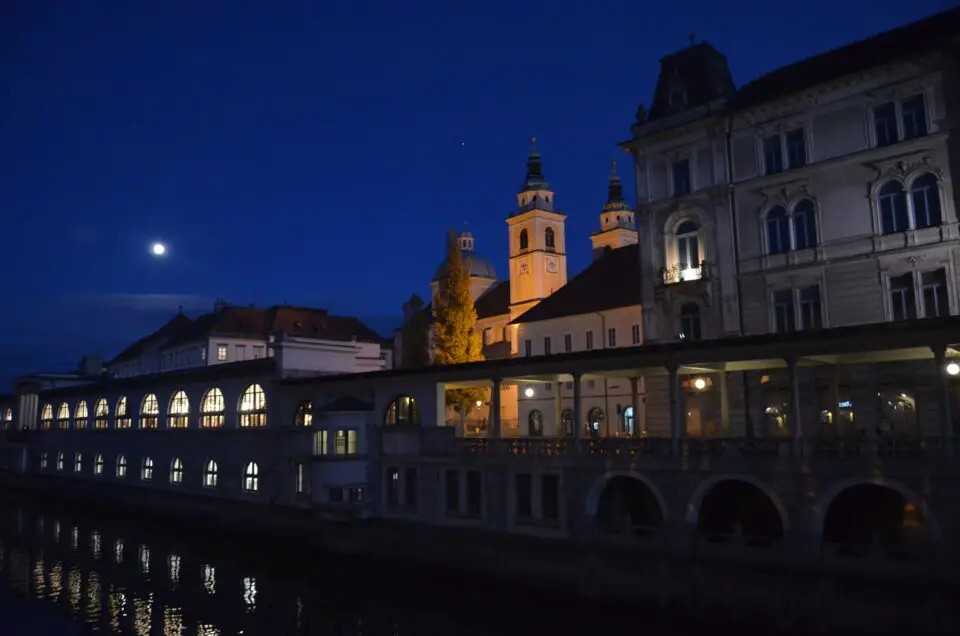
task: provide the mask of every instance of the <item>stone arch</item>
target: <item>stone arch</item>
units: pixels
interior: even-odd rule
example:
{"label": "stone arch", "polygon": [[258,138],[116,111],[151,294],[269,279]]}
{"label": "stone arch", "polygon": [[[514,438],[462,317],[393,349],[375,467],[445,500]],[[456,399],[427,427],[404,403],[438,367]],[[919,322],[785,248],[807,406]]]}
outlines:
{"label": "stone arch", "polygon": [[831,507],[837,499],[854,490],[864,487],[875,487],[887,489],[899,496],[904,504],[912,504],[917,512],[930,542],[934,547],[938,547],[942,541],[942,534],[938,523],[925,501],[915,492],[898,481],[877,477],[873,478],[851,478],[837,482],[828,488],[817,501],[813,511],[810,530],[813,535],[822,542],[826,541],[826,530]]}
{"label": "stone arch", "polygon": [[610,484],[622,479],[633,480],[648,491],[655,501],[659,510],[659,525],[666,524],[669,518],[668,508],[664,497],[658,486],[646,476],[638,472],[632,471],[609,471],[594,481],[587,493],[585,501],[585,514],[591,518],[596,518],[600,508],[601,499]]}
{"label": "stone arch", "polygon": [[[739,528],[748,540],[753,538],[780,539],[790,530],[790,520],[783,502],[771,486],[753,475],[745,474],[715,474],[700,482],[695,489],[688,504],[686,518],[688,524],[694,528],[697,533],[707,529],[701,525],[707,523],[729,522],[733,524],[739,524]],[[746,517],[747,509],[742,509],[741,514],[725,519],[715,519],[704,521],[704,502],[710,503],[710,497],[723,495],[746,497],[754,500],[748,503],[751,515]],[[769,516],[775,513],[776,523]],[[763,510],[769,504],[769,509]]]}

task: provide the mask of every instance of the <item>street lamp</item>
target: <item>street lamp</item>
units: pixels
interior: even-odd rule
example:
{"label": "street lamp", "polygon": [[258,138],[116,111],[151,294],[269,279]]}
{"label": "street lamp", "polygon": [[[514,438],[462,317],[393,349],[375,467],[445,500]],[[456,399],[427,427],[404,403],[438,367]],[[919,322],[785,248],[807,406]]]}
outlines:
{"label": "street lamp", "polygon": [[953,376],[960,374],[960,365],[955,362],[951,362],[946,365],[945,369],[947,374]]}
{"label": "street lamp", "polygon": [[533,388],[531,387],[527,387],[524,392],[525,397],[529,398],[533,398],[533,397],[535,393]]}
{"label": "street lamp", "polygon": [[694,380],[694,387],[698,390],[703,390],[706,386],[706,381],[702,378],[699,377]]}

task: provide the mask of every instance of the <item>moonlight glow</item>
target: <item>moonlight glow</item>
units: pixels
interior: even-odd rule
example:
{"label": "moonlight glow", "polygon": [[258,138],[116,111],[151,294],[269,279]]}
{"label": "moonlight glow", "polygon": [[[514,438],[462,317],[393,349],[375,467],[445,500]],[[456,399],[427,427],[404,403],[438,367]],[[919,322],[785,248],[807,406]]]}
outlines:
{"label": "moonlight glow", "polygon": [[166,251],[166,247],[162,242],[157,242],[152,244],[151,249],[151,253],[155,256],[161,256],[165,255]]}

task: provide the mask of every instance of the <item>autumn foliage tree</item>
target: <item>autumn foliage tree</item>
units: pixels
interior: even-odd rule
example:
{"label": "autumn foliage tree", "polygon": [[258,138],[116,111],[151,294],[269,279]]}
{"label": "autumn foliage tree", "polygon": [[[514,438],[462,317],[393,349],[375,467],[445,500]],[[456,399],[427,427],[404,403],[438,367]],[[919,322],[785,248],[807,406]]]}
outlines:
{"label": "autumn foliage tree", "polygon": [[[477,315],[470,290],[470,272],[469,263],[465,262],[455,233],[450,231],[447,242],[447,257],[443,271],[438,281],[438,290],[433,304],[434,328],[434,363],[441,365],[483,361],[481,336],[476,330]],[[463,415],[470,412],[477,401],[483,400],[486,394],[484,389],[477,388],[448,389],[446,397],[447,405],[455,408]]]}

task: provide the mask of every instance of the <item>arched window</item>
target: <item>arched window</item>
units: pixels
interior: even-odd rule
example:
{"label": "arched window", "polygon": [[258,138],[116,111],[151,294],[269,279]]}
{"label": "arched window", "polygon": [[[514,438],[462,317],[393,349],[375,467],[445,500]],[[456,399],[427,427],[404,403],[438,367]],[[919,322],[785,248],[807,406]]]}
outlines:
{"label": "arched window", "polygon": [[313,416],[312,407],[312,402],[309,400],[305,400],[299,404],[295,414],[294,425],[300,427],[307,427],[312,426],[312,420]]}
{"label": "arched window", "polygon": [[69,406],[66,402],[62,402],[59,406],[57,416],[57,428],[62,429],[69,429],[70,425],[70,411]]}
{"label": "arched window", "polygon": [[794,241],[793,248],[797,250],[808,249],[817,246],[817,226],[814,202],[808,199],[803,199],[794,206],[792,214],[792,221]]}
{"label": "arched window", "polygon": [[766,218],[767,246],[767,250],[769,254],[778,254],[786,252],[790,250],[790,242],[789,221],[786,209],[781,206],[777,206],[768,211]]}
{"label": "arched window", "polygon": [[82,472],[83,466],[83,458],[82,453],[78,452],[75,455],[75,461],[74,472],[78,473]]}
{"label": "arched window", "polygon": [[395,399],[388,408],[386,413],[385,422],[386,426],[420,426],[420,417],[419,410],[414,399],[408,396],[400,396]]}
{"label": "arched window", "polygon": [[912,204],[915,227],[919,229],[922,228],[939,226],[942,221],[939,190],[937,179],[932,173],[925,173],[913,180],[910,186],[910,195]]}
{"label": "arched window", "polygon": [[128,401],[126,395],[118,399],[115,414],[116,412],[115,427],[118,429],[126,429],[131,428],[132,422],[129,413]]}
{"label": "arched window", "polygon": [[214,387],[208,390],[202,399],[200,424],[202,428],[215,428],[224,426],[225,412],[225,402],[223,394],[219,388]]}
{"label": "arched window", "polygon": [[75,420],[74,425],[76,429],[86,429],[88,425],[89,415],[88,403],[84,400],[80,400],[76,406],[75,415]]}
{"label": "arched window", "polygon": [[104,460],[103,455],[98,453],[95,457],[94,462],[94,475],[102,475],[104,466]]}
{"label": "arched window", "polygon": [[168,409],[168,428],[188,428],[189,418],[189,400],[187,394],[182,390],[178,390],[172,397]]}
{"label": "arched window", "polygon": [[127,471],[127,461],[125,455],[119,455],[116,462],[116,477],[121,479],[126,477]]}
{"label": "arched window", "polygon": [[40,426],[41,429],[51,429],[53,424],[53,406],[49,403],[45,403],[41,409]]}
{"label": "arched window", "polygon": [[139,426],[142,429],[154,429],[158,427],[159,415],[159,404],[156,395],[151,393],[145,396],[142,402],[140,411]]}
{"label": "arched window", "polygon": [[561,426],[564,435],[570,437],[574,436],[574,413],[573,409],[567,408],[562,411],[561,416]]}
{"label": "arched window", "polygon": [[633,406],[628,406],[623,409],[623,413],[622,432],[632,435],[636,432],[636,426]]}
{"label": "arched window", "polygon": [[151,457],[147,457],[142,460],[141,479],[145,481],[152,480],[153,474],[154,463]]}
{"label": "arched window", "polygon": [[249,492],[255,492],[259,490],[259,466],[254,462],[250,462],[244,467],[243,484],[243,490]]}
{"label": "arched window", "polygon": [[598,407],[593,407],[588,414],[588,421],[590,434],[593,438],[599,436],[605,420],[604,411]]}
{"label": "arched window", "polygon": [[909,229],[909,219],[906,196],[902,184],[898,181],[890,181],[883,185],[878,194],[878,203],[880,211],[882,234],[891,234],[905,231]]}
{"label": "arched window", "polygon": [[528,416],[528,422],[529,430],[528,435],[531,437],[543,437],[543,426],[542,415],[540,411],[535,409],[530,412]]}
{"label": "arched window", "polygon": [[56,466],[57,471],[63,471],[65,467],[65,456],[63,451],[59,451],[57,455],[57,468]]}
{"label": "arched window", "polygon": [[522,229],[519,235],[519,249],[522,250],[528,249],[528,234],[526,229]]}
{"label": "arched window", "polygon": [[2,428],[6,430],[12,428],[13,420],[13,412],[12,408],[7,408],[3,411],[2,424]]}
{"label": "arched window", "polygon": [[698,340],[702,338],[700,308],[697,303],[686,303],[681,306],[680,315],[680,335],[682,339]]}
{"label": "arched window", "polygon": [[252,384],[245,389],[241,395],[238,408],[240,427],[262,427],[266,425],[266,404],[265,393],[262,387],[258,384]]}
{"label": "arched window", "polygon": [[109,406],[107,400],[104,398],[100,398],[95,402],[94,419],[94,429],[107,429],[109,426]]}
{"label": "arched window", "polygon": [[700,267],[700,253],[698,231],[699,233],[699,227],[696,222],[689,220],[679,225],[676,231],[678,262],[680,270],[695,269]]}
{"label": "arched window", "polygon": [[555,233],[553,229],[548,227],[544,232],[545,245],[547,249],[555,249]]}
{"label": "arched window", "polygon": [[213,488],[217,486],[218,480],[218,466],[216,461],[212,460],[208,460],[205,464],[203,478],[203,486],[209,488]]}
{"label": "arched window", "polygon": [[184,469],[182,459],[174,457],[171,462],[169,478],[171,484],[178,484],[182,483]]}

